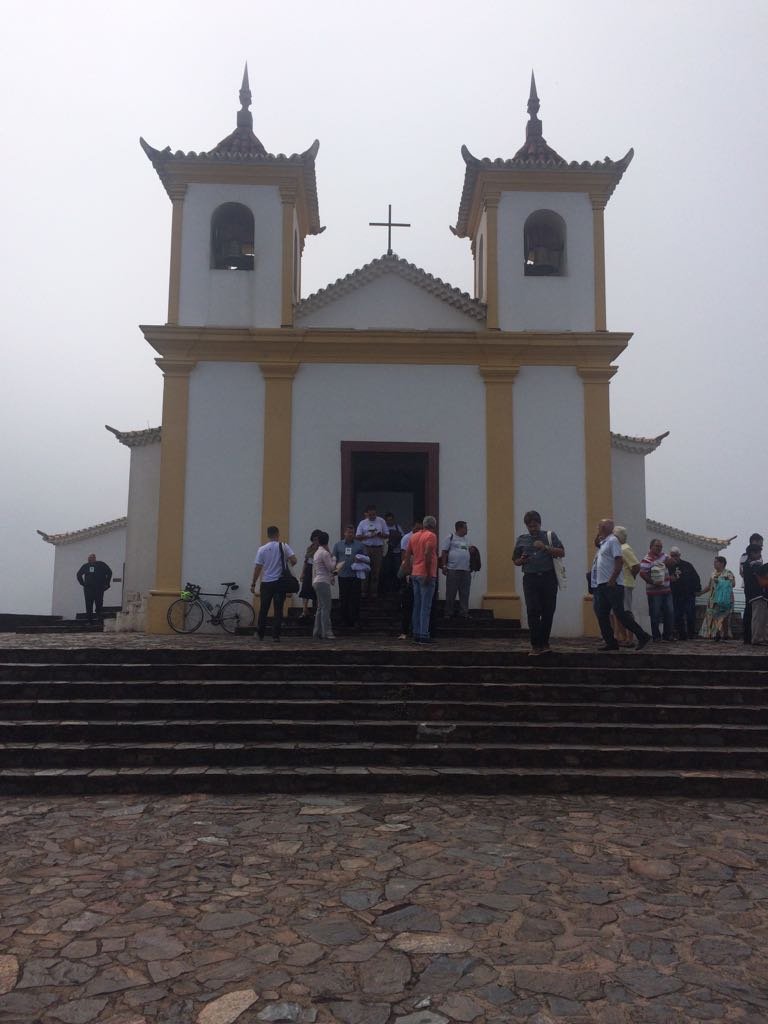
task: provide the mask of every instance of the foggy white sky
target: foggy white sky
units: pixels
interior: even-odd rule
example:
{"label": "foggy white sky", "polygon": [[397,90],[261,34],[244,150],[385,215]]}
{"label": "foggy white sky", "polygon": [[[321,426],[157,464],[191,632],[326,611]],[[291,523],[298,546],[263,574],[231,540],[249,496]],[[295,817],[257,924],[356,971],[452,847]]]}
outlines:
{"label": "foggy white sky", "polygon": [[612,386],[612,429],[631,434],[672,433],[647,463],[648,515],[687,530],[720,536],[741,535],[729,551],[735,557],[750,531],[768,529],[768,486],[764,454],[768,217],[765,193],[768,6],[763,0],[648,2],[550,0],[544,5],[486,0],[391,0],[375,3],[166,0],[123,5],[88,2],[5,2],[0,50],[3,164],[1,257],[3,370],[0,397],[2,500],[0,508],[0,611],[49,612],[54,549],[34,533],[79,529],[126,513],[129,452],[102,425],[135,430],[160,422],[161,376],[136,325],[165,322],[171,206],[137,140],[140,134],[157,148],[208,150],[233,129],[243,62],[249,60],[255,131],[270,152],[299,152],[320,138],[317,172],[323,236],[307,239],[302,277],[305,296],[386,251],[386,232],[366,225],[386,216],[386,206],[414,227],[396,232],[395,252],[455,285],[471,290],[470,244],[452,236],[463,177],[462,142],[477,156],[511,157],[523,141],[530,68],[535,66],[545,138],[566,159],[620,158],[633,145],[637,155],[606,211],[608,326],[635,333]]}

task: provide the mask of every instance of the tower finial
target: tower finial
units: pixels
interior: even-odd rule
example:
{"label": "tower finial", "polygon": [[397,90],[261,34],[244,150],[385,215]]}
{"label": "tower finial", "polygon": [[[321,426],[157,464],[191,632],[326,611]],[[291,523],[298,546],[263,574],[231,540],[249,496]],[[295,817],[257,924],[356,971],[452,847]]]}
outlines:
{"label": "tower finial", "polygon": [[541,139],[543,142],[542,131],[542,123],[538,116],[540,105],[539,98],[537,92],[534,72],[532,69],[529,97],[527,105],[527,109],[529,114],[529,120],[526,126],[526,142],[529,143]]}
{"label": "tower finial", "polygon": [[243,78],[239,94],[241,108],[237,113],[237,128],[253,129],[253,119],[252,114],[249,109],[252,101],[252,95],[250,90],[248,74],[248,66],[246,61],[244,68]]}

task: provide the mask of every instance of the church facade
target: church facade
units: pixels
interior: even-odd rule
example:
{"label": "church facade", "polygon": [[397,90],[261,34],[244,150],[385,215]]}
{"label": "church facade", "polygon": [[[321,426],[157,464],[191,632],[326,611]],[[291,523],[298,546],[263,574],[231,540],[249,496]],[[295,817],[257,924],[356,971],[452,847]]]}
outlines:
{"label": "church facade", "polygon": [[301,260],[307,238],[322,234],[314,166],[319,144],[292,156],[269,154],[253,131],[246,71],[235,131],[207,153],[172,152],[141,144],[173,203],[168,322],[141,328],[164,376],[162,430],[115,434],[130,447],[152,446],[160,457],[145,458],[148,476],[132,472],[128,521],[124,590],[147,595],[146,629],[166,633],[166,610],[187,579],[212,589],[223,579],[237,580],[246,590],[255,551],[272,523],[299,552],[316,526],[336,535],[345,522],[357,522],[367,501],[393,510],[401,521],[428,513],[437,515],[442,536],[463,518],[483,556],[483,571],[474,578],[472,602],[506,618],[522,619],[520,576],[510,560],[526,509],[535,508],[564,541],[570,586],[559,597],[555,633],[565,636],[596,633],[594,619],[583,582],[592,558],[596,522],[612,513],[627,525],[639,551],[647,543],[643,459],[661,440],[611,435],[609,388],[631,334],[606,328],[604,210],[634,155],[591,163],[568,163],[544,140],[535,83],[531,82],[525,144],[510,158],[478,159],[464,147],[465,179],[453,234],[466,241],[474,266],[474,295],[461,292],[389,251],[306,299],[301,296]]}

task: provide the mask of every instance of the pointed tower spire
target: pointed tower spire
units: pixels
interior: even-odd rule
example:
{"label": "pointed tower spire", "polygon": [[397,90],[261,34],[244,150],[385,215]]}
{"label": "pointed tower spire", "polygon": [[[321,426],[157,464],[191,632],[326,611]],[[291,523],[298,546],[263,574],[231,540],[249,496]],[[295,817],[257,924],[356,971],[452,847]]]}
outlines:
{"label": "pointed tower spire", "polygon": [[248,74],[248,66],[246,61],[245,65],[242,82],[239,94],[241,108],[237,113],[237,119],[236,123],[238,129],[243,128],[252,130],[253,126],[253,119],[252,114],[249,109],[252,101],[252,95],[250,90]]}
{"label": "pointed tower spire", "polygon": [[542,133],[542,123],[538,116],[540,107],[540,103],[536,88],[534,71],[532,69],[529,97],[527,107],[529,115],[529,120],[526,129],[526,143],[536,145],[538,140],[544,141]]}

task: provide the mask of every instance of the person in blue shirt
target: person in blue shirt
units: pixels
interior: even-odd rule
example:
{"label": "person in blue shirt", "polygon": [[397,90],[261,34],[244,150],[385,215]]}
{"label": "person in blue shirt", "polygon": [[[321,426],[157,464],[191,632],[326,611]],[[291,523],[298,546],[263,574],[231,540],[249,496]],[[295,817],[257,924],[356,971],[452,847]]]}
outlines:
{"label": "person in blue shirt", "polygon": [[356,555],[366,553],[363,544],[355,539],[355,528],[354,524],[348,524],[344,529],[343,538],[334,545],[331,553],[337,564],[344,563],[337,575],[339,586],[339,598],[341,614],[344,625],[353,628],[358,627],[361,593],[361,581],[353,571],[353,563]]}

